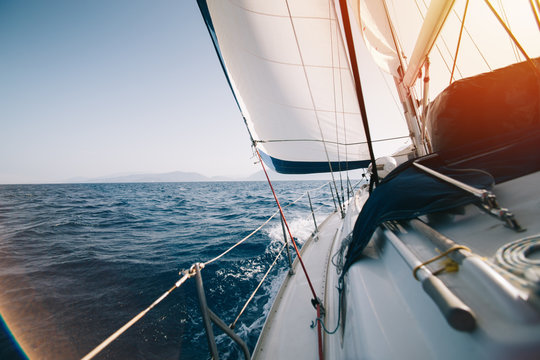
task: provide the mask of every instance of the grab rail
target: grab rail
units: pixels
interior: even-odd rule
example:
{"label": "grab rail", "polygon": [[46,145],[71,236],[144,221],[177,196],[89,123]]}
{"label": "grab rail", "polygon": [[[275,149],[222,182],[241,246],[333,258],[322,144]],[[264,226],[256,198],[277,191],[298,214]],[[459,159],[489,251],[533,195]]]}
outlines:
{"label": "grab rail", "polygon": [[470,308],[461,300],[437,277],[425,266],[426,264],[419,260],[397,235],[390,230],[388,225],[385,232],[386,237],[394,247],[398,253],[415,273],[415,278],[420,281],[424,290],[435,303],[443,315],[450,326],[457,330],[469,332],[473,331],[476,327],[476,319],[474,314]]}

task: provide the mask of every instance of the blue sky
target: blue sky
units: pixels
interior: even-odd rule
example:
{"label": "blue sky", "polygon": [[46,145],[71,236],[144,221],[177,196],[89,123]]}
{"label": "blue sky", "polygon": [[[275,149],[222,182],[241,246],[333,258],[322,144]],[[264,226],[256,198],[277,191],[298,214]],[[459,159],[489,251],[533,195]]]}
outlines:
{"label": "blue sky", "polygon": [[76,177],[92,177],[139,172],[193,171],[208,175],[244,176],[260,169],[253,164],[248,136],[220,66],[195,1],[162,0],[156,1],[122,0],[108,1],[18,1],[0,0],[0,183],[54,182]]}

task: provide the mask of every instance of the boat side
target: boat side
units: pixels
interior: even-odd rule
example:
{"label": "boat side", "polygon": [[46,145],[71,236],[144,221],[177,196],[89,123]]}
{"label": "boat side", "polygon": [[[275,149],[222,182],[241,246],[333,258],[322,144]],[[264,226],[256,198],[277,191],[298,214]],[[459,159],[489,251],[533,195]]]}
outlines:
{"label": "boat side", "polygon": [[[501,205],[510,209],[526,231],[517,232],[507,227],[504,223],[471,205],[464,206],[462,214],[448,214],[426,217],[381,228],[374,234],[362,258],[350,268],[345,278],[344,300],[340,329],[335,334],[325,336],[325,354],[327,359],[340,358],[392,359],[399,358],[439,359],[472,358],[507,359],[535,359],[540,352],[540,316],[537,289],[526,286],[524,279],[505,270],[495,262],[497,251],[507,243],[540,235],[540,224],[538,220],[540,171],[495,186],[493,190]],[[428,294],[423,282],[416,280],[406,256],[417,258],[420,265],[444,251],[421,230],[426,226],[442,237],[446,237],[463,248],[455,250],[461,259],[458,265],[446,257],[422,268],[417,274],[421,281],[420,272],[426,271],[463,304],[474,320],[473,328],[460,328],[452,325],[443,306]],[[328,307],[337,307],[339,299],[335,294]],[[440,268],[449,270],[438,273]],[[414,222],[422,220],[417,227]]]}
{"label": "boat side", "polygon": [[[306,359],[313,359],[318,357],[317,332],[316,327],[310,327],[316,318],[316,312],[311,302],[312,296],[305,276],[296,258],[293,264],[294,275],[287,275],[274,301],[252,356],[255,359],[283,359],[287,358]],[[314,236],[310,237],[302,247],[300,252],[316,292],[323,300],[326,278],[326,272],[327,266],[330,261],[330,250],[336,238],[337,232],[343,220],[338,213],[334,212],[325,219],[319,226],[319,232]]]}

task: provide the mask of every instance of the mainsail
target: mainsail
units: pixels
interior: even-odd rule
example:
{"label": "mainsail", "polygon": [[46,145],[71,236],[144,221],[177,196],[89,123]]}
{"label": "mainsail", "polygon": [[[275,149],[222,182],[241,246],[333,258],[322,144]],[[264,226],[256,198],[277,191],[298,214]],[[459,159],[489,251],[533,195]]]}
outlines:
{"label": "mainsail", "polygon": [[[540,56],[539,25],[531,8],[535,6],[532,1],[496,0],[487,1],[443,0],[350,0],[352,10],[357,20],[368,48],[379,67],[399,79],[403,76],[405,85],[412,87],[420,94],[423,90],[419,75],[423,75],[421,67],[429,57],[430,65],[430,96],[433,98],[455,80],[498,69],[526,59],[497,18],[494,12],[500,17],[530,58]],[[451,81],[451,75],[454,62],[456,67]],[[402,75],[397,71],[402,66]]]}
{"label": "mainsail", "polygon": [[333,3],[325,0],[301,1],[242,1],[198,0],[199,4],[229,82],[253,140],[257,145],[265,162],[277,171],[284,173],[308,173],[349,170],[366,166],[371,162],[347,54]]}

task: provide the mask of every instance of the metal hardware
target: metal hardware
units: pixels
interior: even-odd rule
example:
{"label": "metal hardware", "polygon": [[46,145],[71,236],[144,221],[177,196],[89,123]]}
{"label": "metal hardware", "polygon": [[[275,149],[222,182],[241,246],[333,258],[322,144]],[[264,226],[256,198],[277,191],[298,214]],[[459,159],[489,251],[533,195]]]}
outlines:
{"label": "metal hardware", "polygon": [[208,308],[204,291],[202,279],[200,272],[200,264],[198,262],[195,266],[196,274],[195,273],[197,292],[199,301],[199,305],[203,319],[205,329],[210,352],[214,360],[218,360],[219,357],[213,331],[211,324],[211,320],[213,322],[238,344],[242,349],[246,360],[250,360],[250,354],[246,344],[242,340],[239,336],[232,331],[219,317]]}
{"label": "metal hardware", "polygon": [[330,182],[328,183],[331,191],[332,197],[333,202],[334,202],[335,209],[336,213],[338,210],[336,202],[334,195],[334,191],[333,190],[332,185]]}
{"label": "metal hardware", "polygon": [[314,240],[317,241],[319,236],[319,232],[315,216],[313,209],[312,202],[308,191],[307,193],[310,207],[312,216],[313,218],[315,229],[313,236]]}
{"label": "metal hardware", "polygon": [[295,274],[292,263],[292,259],[290,251],[289,242],[286,231],[284,223],[283,218],[284,217],[280,216],[281,223],[283,234],[284,240],[286,245],[288,260],[289,266],[289,270],[288,274],[291,276]]}
{"label": "metal hardware", "polygon": [[418,163],[416,161],[412,164],[419,169],[439,179],[463,190],[477,197],[481,202],[481,208],[489,214],[504,222],[508,227],[518,232],[526,231],[526,229],[522,228],[514,216],[512,212],[505,208],[501,208],[498,203],[495,195],[490,191],[483,189],[479,189],[454,179]]}

